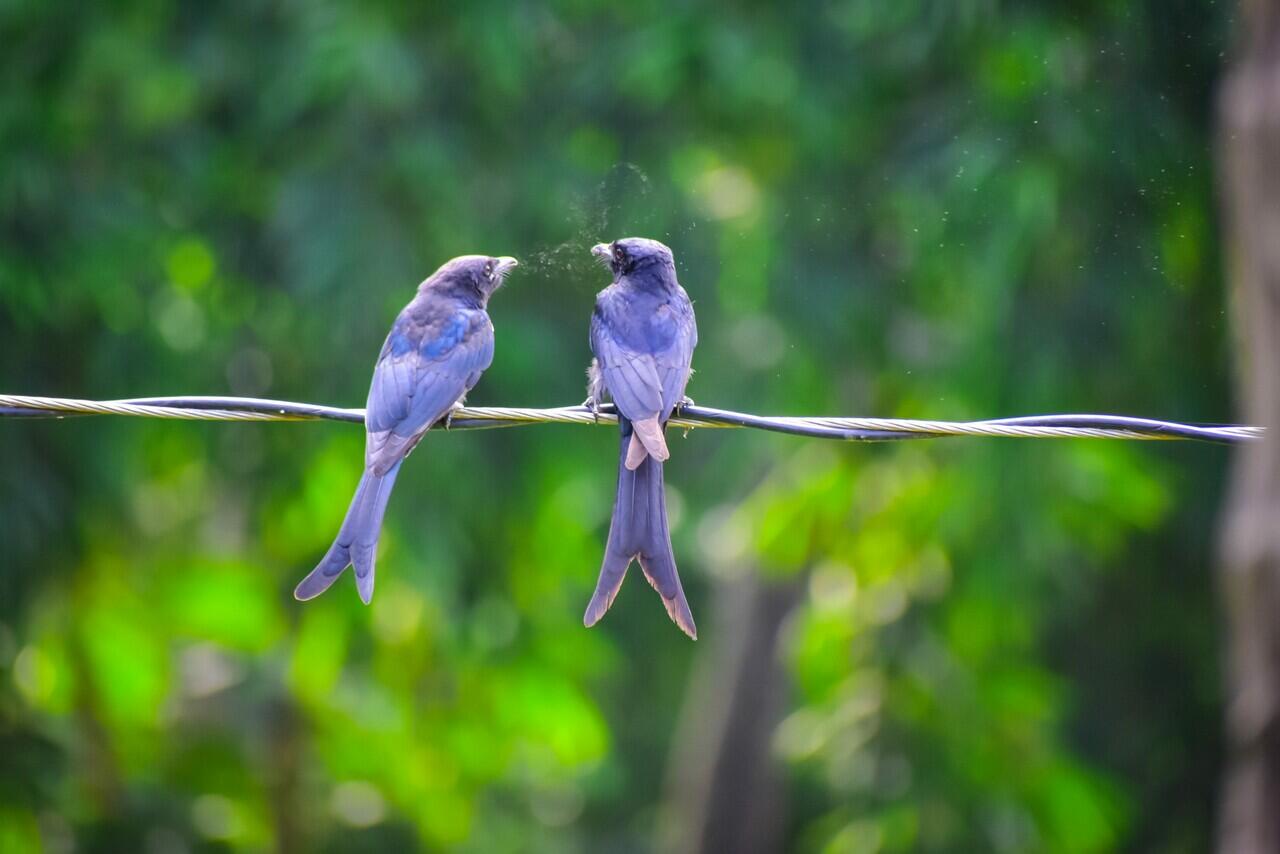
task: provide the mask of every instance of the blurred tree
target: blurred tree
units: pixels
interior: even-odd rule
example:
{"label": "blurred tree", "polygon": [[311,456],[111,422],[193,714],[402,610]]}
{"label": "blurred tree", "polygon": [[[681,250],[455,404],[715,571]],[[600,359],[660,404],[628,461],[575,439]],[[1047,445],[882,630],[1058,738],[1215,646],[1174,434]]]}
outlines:
{"label": "blurred tree", "polygon": [[1280,802],[1280,630],[1275,619],[1280,597],[1280,376],[1280,259],[1276,252],[1275,225],[1280,219],[1280,4],[1271,0],[1247,0],[1241,4],[1241,55],[1222,87],[1218,136],[1238,337],[1239,388],[1244,418],[1268,428],[1268,439],[1240,450],[1222,530],[1222,588],[1229,620],[1230,681],[1226,705],[1229,757],[1223,791],[1218,850],[1244,854],[1280,851],[1280,827],[1275,806]]}

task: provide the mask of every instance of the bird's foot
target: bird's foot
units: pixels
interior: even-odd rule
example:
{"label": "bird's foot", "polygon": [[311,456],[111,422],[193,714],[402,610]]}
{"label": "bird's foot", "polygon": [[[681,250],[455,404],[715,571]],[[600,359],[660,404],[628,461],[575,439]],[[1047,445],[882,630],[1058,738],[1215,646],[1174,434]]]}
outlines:
{"label": "bird's foot", "polygon": [[464,408],[464,403],[461,399],[453,403],[449,410],[445,415],[444,420],[444,429],[449,430],[452,426],[453,417],[456,413]]}
{"label": "bird's foot", "polygon": [[[694,400],[690,397],[683,394],[681,399],[676,405],[674,414],[680,418],[684,418],[686,415],[685,411],[686,407],[695,405]],[[683,431],[683,435],[687,437],[689,432],[689,428],[686,424]]]}
{"label": "bird's foot", "polygon": [[591,413],[595,423],[599,424],[599,419],[600,401],[593,395],[589,395],[581,405]]}

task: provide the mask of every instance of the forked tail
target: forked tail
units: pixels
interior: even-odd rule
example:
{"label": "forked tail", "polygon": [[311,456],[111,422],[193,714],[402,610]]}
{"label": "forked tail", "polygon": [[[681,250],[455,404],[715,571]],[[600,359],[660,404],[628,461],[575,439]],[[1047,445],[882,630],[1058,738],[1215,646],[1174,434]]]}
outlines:
{"label": "forked tail", "polygon": [[620,417],[621,429],[617,492],[605,554],[597,586],[584,616],[585,626],[592,626],[601,619],[614,600],[632,560],[637,558],[647,579],[661,597],[671,619],[690,637],[696,639],[696,628],[678,574],[671,543],[667,517],[662,462],[647,454],[634,470],[627,468],[627,451],[634,430],[628,420]]}
{"label": "forked tail", "polygon": [[364,472],[340,529],[331,547],[315,569],[298,584],[294,591],[295,599],[307,600],[317,597],[331,586],[348,566],[354,566],[358,593],[365,605],[370,603],[374,589],[376,550],[386,506],[401,464],[397,462],[385,475],[379,476],[368,470]]}

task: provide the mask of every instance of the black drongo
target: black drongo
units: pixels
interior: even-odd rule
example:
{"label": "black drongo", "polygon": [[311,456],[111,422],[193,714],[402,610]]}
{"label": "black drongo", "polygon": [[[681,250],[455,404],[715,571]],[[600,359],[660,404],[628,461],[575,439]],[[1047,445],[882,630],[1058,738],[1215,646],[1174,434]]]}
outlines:
{"label": "black drongo", "polygon": [[698,335],[691,300],[678,282],[670,248],[654,240],[631,238],[594,246],[591,252],[611,267],[613,283],[598,294],[590,329],[590,344],[595,357],[590,368],[588,405],[595,408],[607,391],[618,410],[621,438],[617,491],[607,544],[597,586],[583,618],[587,627],[595,624],[611,606],[632,560],[637,558],[647,579],[659,593],[673,622],[695,640],[697,632],[678,575],[669,534],[663,479],[663,462],[670,457],[663,432],[674,408],[683,401]]}
{"label": "black drongo", "polygon": [[367,402],[365,470],[337,536],[319,565],[297,585],[293,595],[301,601],[319,596],[335,582],[347,566],[354,566],[358,595],[368,605],[374,589],[376,549],[386,504],[403,460],[436,422],[457,406],[494,359],[494,330],[486,309],[488,300],[518,261],[509,257],[461,256],[446,263],[420,285],[417,294],[398,316],[378,357]]}

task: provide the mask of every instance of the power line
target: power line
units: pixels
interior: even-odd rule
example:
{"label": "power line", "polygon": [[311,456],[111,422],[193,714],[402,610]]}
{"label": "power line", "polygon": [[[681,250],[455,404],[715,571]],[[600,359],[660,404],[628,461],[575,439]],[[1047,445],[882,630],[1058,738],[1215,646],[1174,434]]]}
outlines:
{"label": "power line", "polygon": [[[1113,415],[1081,414],[1045,415],[963,422],[878,418],[761,416],[689,404],[680,408],[670,424],[679,428],[749,428],[809,437],[855,441],[888,441],[963,436],[1018,438],[1095,438],[1141,440],[1188,440],[1232,444],[1263,438],[1263,428],[1233,425],[1198,425]],[[362,424],[365,411],[306,403],[237,397],[190,396],[102,401],[0,394],[0,417],[55,419],[99,415],[114,415],[191,420],[259,422],[328,420]],[[451,430],[488,429],[546,423],[613,424],[617,421],[611,405],[602,407],[598,416],[582,405],[543,409],[498,407],[467,407],[456,410],[446,427]]]}

